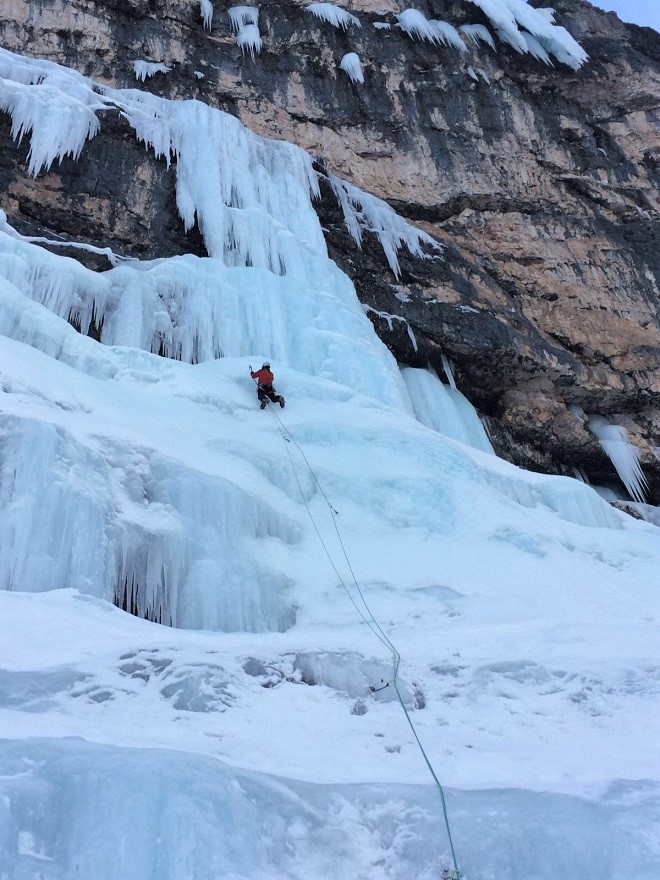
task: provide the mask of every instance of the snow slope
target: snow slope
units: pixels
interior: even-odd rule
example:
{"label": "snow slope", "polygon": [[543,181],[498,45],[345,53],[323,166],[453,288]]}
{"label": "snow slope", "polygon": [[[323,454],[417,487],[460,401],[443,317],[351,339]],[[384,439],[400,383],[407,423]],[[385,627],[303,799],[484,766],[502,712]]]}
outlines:
{"label": "snow slope", "polygon": [[[232,138],[246,203],[213,205],[233,188],[215,178],[207,199],[198,184],[192,147],[177,169],[209,221],[204,229],[215,256],[125,263],[95,274],[20,237],[3,221],[0,235],[0,855],[2,880],[91,878],[271,880],[287,878],[429,879],[450,862],[438,796],[392,688],[370,691],[392,677],[391,653],[364,622],[361,595],[402,656],[401,694],[446,792],[459,864],[470,879],[655,880],[660,873],[660,768],[653,750],[660,685],[659,530],[618,512],[581,481],[526,473],[494,457],[467,401],[426,371],[401,370],[370,327],[350,282],[328,258],[311,206],[306,161],[294,148],[273,147],[207,111],[114,93],[131,110],[156,108],[169,133],[194,114],[205,165],[224,173],[226,138]],[[21,66],[21,114],[37,92],[32,133],[36,138],[48,97],[75,86],[81,144],[56,138],[63,151],[83,149],[96,91],[48,65],[49,92]],[[260,412],[248,370],[269,357],[287,409]],[[350,227],[371,214],[387,218],[386,206],[341,182]],[[102,321],[101,343],[75,331],[76,325]],[[386,218],[391,255],[407,238]],[[148,142],[163,142],[151,116]],[[286,156],[297,157],[292,173],[283,177]],[[262,253],[259,266],[244,256]]]}

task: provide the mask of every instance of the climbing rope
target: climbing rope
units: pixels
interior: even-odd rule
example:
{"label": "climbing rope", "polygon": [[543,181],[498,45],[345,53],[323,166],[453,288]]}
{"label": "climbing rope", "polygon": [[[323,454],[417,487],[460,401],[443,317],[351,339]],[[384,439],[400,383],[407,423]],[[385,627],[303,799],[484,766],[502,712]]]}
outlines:
{"label": "climbing rope", "polygon": [[[381,687],[370,687],[373,693],[392,685],[410,728],[429,771],[438,790],[453,863],[453,870],[445,869],[442,880],[459,880],[464,874],[459,870],[452,837],[443,787],[424,748],[400,691],[398,679],[401,657],[400,653],[377,621],[367,602],[354,571],[337,523],[338,512],[328,498],[303,450],[269,401],[268,407],[275,421],[284,442],[291,467],[308,515],[320,542],[334,572],[352,604],[373,634],[392,654],[393,677]],[[305,463],[313,480],[329,509],[334,528],[353,584],[364,607],[364,612],[358,605],[337,567],[318,526],[311,510],[297,472],[290,448],[291,443],[296,447]]]}

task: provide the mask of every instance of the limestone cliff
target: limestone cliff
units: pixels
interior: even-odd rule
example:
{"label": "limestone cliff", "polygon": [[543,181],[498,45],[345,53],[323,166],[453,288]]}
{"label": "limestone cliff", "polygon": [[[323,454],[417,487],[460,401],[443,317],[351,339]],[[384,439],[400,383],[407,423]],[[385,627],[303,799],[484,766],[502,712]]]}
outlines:
{"label": "limestone cliff", "polygon": [[[0,43],[8,49],[64,63],[104,83],[143,88],[168,97],[197,98],[233,114],[258,134],[293,141],[317,157],[319,170],[329,170],[388,201],[398,212],[445,243],[443,254],[426,261],[402,255],[400,279],[394,278],[374,240],[358,251],[346,231],[336,199],[326,184],[318,207],[332,257],[349,273],[381,337],[403,364],[441,366],[441,351],[453,360],[458,385],[488,418],[497,452],[523,466],[559,473],[580,466],[595,483],[614,479],[612,465],[571,404],[624,425],[641,452],[654,503],[660,501],[660,201],[658,193],[660,150],[660,34],[625,24],[579,0],[556,0],[558,19],[584,47],[591,59],[578,72],[558,62],[551,68],[504,45],[471,47],[470,54],[413,40],[394,25],[404,5],[390,0],[354,0],[349,9],[363,24],[344,31],[312,16],[301,0],[261,3],[259,24],[264,46],[254,61],[237,46],[227,13],[230,2],[216,2],[211,29],[204,29],[197,0],[6,0],[0,8]],[[26,171],[26,146],[12,143],[8,117],[0,115],[0,204],[19,231],[84,240],[143,258],[205,249],[197,230],[184,234],[175,206],[173,171],[144,150],[117,115],[107,121],[76,163],[68,159],[33,180]],[[429,19],[488,24],[480,9],[465,0],[431,0],[416,5]],[[349,50],[359,53],[366,81],[354,84],[338,65]],[[136,84],[132,63],[139,58],[172,68]],[[417,351],[404,321],[386,321],[379,313],[401,316],[413,330]]]}

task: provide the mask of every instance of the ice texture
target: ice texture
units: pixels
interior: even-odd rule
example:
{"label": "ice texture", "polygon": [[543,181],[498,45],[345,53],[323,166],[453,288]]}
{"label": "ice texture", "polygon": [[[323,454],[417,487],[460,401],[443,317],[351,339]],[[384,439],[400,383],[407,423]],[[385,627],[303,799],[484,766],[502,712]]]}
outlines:
{"label": "ice texture", "polygon": [[415,416],[421,423],[446,436],[487,453],[494,454],[493,449],[478,415],[475,409],[455,385],[448,387],[442,383],[433,371],[415,368],[402,368],[402,374],[411,398]]}
{"label": "ice texture", "polygon": [[356,53],[352,52],[344,55],[341,60],[339,65],[340,69],[347,73],[352,82],[363,83],[364,79],[362,68],[359,56]]}

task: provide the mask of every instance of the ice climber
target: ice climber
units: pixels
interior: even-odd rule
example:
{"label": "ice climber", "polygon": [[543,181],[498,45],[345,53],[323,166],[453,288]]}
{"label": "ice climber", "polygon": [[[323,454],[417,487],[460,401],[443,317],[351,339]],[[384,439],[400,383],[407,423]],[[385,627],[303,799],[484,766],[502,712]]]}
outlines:
{"label": "ice climber", "polygon": [[283,396],[278,394],[273,386],[274,376],[270,369],[270,364],[267,360],[263,364],[261,369],[255,372],[251,370],[251,377],[257,381],[257,393],[261,410],[265,408],[269,400],[274,403],[279,402],[280,407],[284,408],[285,404]]}

